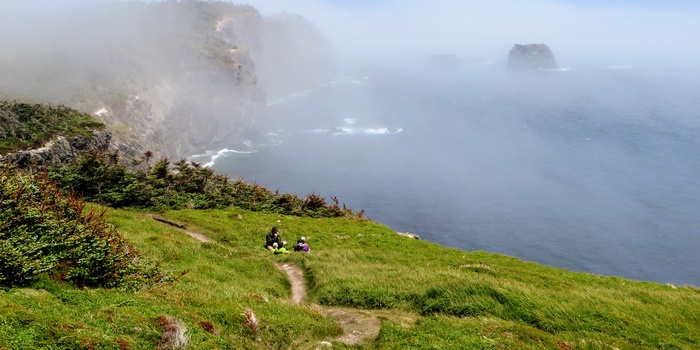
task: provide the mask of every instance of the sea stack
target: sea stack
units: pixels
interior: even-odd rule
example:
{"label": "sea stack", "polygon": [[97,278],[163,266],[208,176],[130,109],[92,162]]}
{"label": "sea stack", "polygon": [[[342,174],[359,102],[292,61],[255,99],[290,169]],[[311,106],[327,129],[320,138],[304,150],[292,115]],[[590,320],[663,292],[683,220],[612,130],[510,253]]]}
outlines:
{"label": "sea stack", "polygon": [[509,53],[508,66],[509,68],[529,70],[557,69],[559,68],[552,52],[548,46],[544,44],[527,44],[525,45],[515,44]]}

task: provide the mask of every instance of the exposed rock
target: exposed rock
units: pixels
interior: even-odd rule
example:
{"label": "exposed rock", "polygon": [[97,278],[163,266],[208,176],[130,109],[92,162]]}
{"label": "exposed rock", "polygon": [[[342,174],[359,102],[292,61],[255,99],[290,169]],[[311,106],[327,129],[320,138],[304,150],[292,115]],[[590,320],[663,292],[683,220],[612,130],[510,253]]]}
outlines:
{"label": "exposed rock", "polygon": [[548,46],[544,44],[529,44],[525,45],[515,44],[513,48],[509,51],[508,67],[511,68],[532,70],[545,69],[557,69],[559,68],[552,52]]}
{"label": "exposed rock", "polygon": [[402,236],[410,238],[419,240],[421,239],[419,235],[407,232],[398,232],[396,233]]}
{"label": "exposed rock", "polygon": [[50,166],[57,166],[67,164],[77,159],[84,154],[93,150],[100,151],[106,151],[110,146],[110,142],[112,135],[111,131],[99,130],[93,132],[90,137],[81,136],[71,137],[60,136],[48,142],[42,148],[21,151],[10,153],[0,158],[0,162],[8,162],[23,168],[35,166],[39,167]]}

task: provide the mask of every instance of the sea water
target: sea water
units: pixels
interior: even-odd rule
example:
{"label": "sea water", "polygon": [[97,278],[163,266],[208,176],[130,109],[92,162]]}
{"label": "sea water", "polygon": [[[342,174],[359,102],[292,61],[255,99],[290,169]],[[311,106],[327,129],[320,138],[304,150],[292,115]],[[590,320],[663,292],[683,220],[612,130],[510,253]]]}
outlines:
{"label": "sea water", "polygon": [[269,100],[266,118],[259,122],[261,133],[243,145],[232,145],[208,163],[217,171],[285,193],[295,193],[303,197],[311,192],[338,200],[397,231],[413,232],[428,241],[469,251],[484,250],[572,270],[658,282],[700,286],[700,107],[700,85],[695,78],[682,74],[631,67],[594,67],[546,72],[515,72],[491,65],[463,67],[418,66],[411,69],[362,69],[318,87]]}

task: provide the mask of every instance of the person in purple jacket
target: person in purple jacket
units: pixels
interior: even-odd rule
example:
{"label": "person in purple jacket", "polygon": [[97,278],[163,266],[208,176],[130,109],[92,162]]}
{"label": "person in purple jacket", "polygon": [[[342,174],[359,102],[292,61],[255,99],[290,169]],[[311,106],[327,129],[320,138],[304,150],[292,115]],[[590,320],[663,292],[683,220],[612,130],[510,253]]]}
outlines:
{"label": "person in purple jacket", "polygon": [[294,247],[294,251],[297,252],[309,252],[310,250],[309,246],[306,242],[306,238],[305,237],[301,237],[297,242],[297,243]]}

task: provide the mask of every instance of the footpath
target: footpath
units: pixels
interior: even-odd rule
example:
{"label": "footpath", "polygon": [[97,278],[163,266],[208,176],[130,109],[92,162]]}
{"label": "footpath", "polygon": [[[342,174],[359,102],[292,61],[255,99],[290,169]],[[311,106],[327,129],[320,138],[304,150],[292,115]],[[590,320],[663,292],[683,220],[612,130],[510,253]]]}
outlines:
{"label": "footpath", "polygon": [[[378,315],[378,311],[356,309],[352,308],[327,307],[313,303],[306,303],[307,293],[303,271],[298,267],[289,263],[279,263],[275,266],[285,273],[290,281],[291,289],[291,297],[289,301],[294,304],[304,305],[332,318],[333,318],[344,331],[343,335],[333,338],[321,343],[321,346],[330,346],[332,342],[341,342],[348,345],[355,345],[360,344],[368,340],[374,339],[378,336],[381,325]],[[157,215],[147,214],[146,216],[154,220],[170,225],[179,229],[191,237],[201,242],[211,242],[206,236],[200,233],[188,230],[185,225],[169,220]]]}
{"label": "footpath", "polygon": [[[336,308],[326,307],[316,304],[308,304],[309,307],[318,311],[335,319],[344,332],[342,336],[328,340],[331,341],[342,342],[348,345],[356,345],[364,342],[365,340],[374,339],[378,336],[381,325],[379,318],[371,311],[348,308]],[[291,285],[292,293],[290,301],[296,304],[305,303],[307,294],[302,271],[299,267],[289,263],[278,263],[276,266],[287,274],[289,280]]]}

